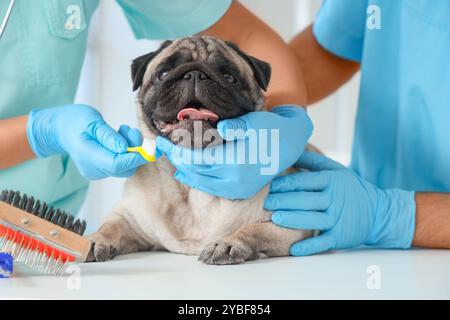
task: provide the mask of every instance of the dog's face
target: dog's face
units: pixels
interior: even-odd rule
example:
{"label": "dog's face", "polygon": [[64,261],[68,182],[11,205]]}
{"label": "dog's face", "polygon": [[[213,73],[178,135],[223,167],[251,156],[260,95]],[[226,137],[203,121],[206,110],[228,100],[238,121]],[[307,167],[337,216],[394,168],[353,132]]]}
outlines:
{"label": "dog's face", "polygon": [[[218,121],[239,116],[252,111],[262,110],[264,99],[263,91],[267,89],[270,78],[271,69],[267,63],[245,54],[234,44],[210,37],[189,37],[172,42],[166,41],[158,51],[139,57],[133,61],[132,68],[133,90],[139,89],[138,98],[139,116],[147,128],[155,134],[165,136],[174,143],[184,146],[199,146],[195,139],[201,138],[194,134],[194,127],[201,128],[203,134],[207,130],[215,128]],[[186,141],[180,139],[176,129],[182,129],[194,138],[186,145]],[[200,145],[204,147],[210,143],[201,141]]]}

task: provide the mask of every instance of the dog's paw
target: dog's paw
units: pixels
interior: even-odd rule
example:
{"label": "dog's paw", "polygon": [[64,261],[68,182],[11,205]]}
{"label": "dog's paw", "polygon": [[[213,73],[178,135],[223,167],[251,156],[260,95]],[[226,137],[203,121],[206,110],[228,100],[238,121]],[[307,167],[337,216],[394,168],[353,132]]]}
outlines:
{"label": "dog's paw", "polygon": [[226,240],[221,240],[207,246],[202,252],[199,257],[198,260],[207,264],[222,265],[235,264],[239,264],[249,260],[255,259],[256,254],[254,249],[250,246],[244,242],[239,240],[234,241]]}
{"label": "dog's paw", "polygon": [[118,249],[109,241],[100,235],[98,234],[93,234],[86,237],[91,241],[91,249],[85,262],[104,262],[112,259],[119,254]]}

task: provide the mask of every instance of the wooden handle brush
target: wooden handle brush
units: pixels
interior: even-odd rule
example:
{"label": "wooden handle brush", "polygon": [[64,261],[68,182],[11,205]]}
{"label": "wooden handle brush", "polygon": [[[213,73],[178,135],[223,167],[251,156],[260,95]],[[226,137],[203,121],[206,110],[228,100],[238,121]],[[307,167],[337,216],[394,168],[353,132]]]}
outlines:
{"label": "wooden handle brush", "polygon": [[82,237],[86,227],[85,221],[75,220],[74,217],[58,209],[54,209],[45,203],[14,191],[5,190],[0,195],[0,252],[5,252],[10,254],[14,257],[14,261],[23,263],[41,272],[56,275],[60,275],[64,273],[65,266],[69,263],[85,261],[91,246],[90,241]]}

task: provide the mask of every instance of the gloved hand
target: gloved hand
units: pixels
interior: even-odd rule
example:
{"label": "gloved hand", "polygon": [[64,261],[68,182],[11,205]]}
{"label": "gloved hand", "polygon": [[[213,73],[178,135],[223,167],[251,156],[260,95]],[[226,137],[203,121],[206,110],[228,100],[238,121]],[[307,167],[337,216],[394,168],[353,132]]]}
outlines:
{"label": "gloved hand", "polygon": [[[175,176],[177,180],[191,187],[210,194],[230,199],[246,199],[252,197],[278,174],[294,164],[302,153],[312,132],[312,124],[305,110],[295,106],[280,106],[269,112],[252,112],[240,117],[219,122],[217,128],[220,135],[228,143],[201,149],[189,149],[176,146],[166,139],[157,137],[157,148],[162,151],[177,169]],[[274,158],[278,165],[274,170],[264,170],[264,165],[259,161],[255,164],[248,161],[244,164],[236,163],[211,164],[186,162],[180,161],[180,159],[204,159],[211,153],[225,153],[231,149],[238,150],[249,150],[249,134],[257,132],[262,129],[266,129],[269,138],[271,129],[278,129],[279,137],[276,141],[274,147],[279,159]],[[246,134],[232,134],[240,131]]]}
{"label": "gloved hand", "polygon": [[305,152],[295,165],[301,168],[307,169],[311,172],[300,172],[276,178],[272,183],[270,193],[265,202],[265,209],[273,211],[272,220],[275,224],[288,228],[322,230],[319,236],[301,241],[293,245],[290,250],[292,255],[301,256],[314,254],[328,250],[352,248],[361,245],[365,245],[381,248],[409,248],[412,242],[415,228],[415,205],[414,192],[409,192],[397,189],[382,190],[364,180],[351,170],[332,160],[316,153]]}
{"label": "gloved hand", "polygon": [[127,153],[128,146],[134,146],[142,144],[142,136],[138,130],[123,126],[117,132],[107,125],[98,111],[86,105],[69,105],[65,106],[31,111],[28,118],[27,127],[27,134],[30,146],[35,154],[39,157],[47,157],[52,155],[68,153],[75,163],[81,174],[86,178],[91,180],[100,179],[111,176],[118,177],[127,177],[133,175],[137,167],[147,163],[140,155],[133,153]]}

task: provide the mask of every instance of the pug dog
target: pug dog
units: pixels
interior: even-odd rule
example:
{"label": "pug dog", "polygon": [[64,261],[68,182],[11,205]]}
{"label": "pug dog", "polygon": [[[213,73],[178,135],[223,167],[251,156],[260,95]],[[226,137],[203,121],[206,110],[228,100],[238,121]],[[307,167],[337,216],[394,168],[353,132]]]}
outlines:
{"label": "pug dog", "polygon": [[[262,208],[269,189],[267,185],[249,200],[228,200],[202,192],[180,183],[174,178],[175,168],[164,156],[155,162],[140,167],[134,175],[126,181],[122,198],[97,232],[88,236],[93,245],[87,261],[106,261],[116,256],[139,251],[164,250],[187,255],[199,255],[199,260],[207,264],[236,264],[255,259],[289,255],[289,248],[294,243],[314,235],[311,230],[295,230],[279,227],[271,222],[271,213]],[[218,121],[243,115],[249,112],[263,110],[264,93],[269,83],[271,71],[270,65],[241,51],[235,44],[206,36],[196,36],[165,42],[158,50],[135,59],[132,64],[133,91],[139,90],[137,97],[137,108],[139,125],[145,139],[155,140],[157,135],[163,136],[175,143],[187,147],[205,147],[204,143],[195,138],[187,143],[174,133],[180,129],[192,133],[196,124],[201,124],[202,131],[215,130]],[[213,143],[224,143],[218,139]]]}

